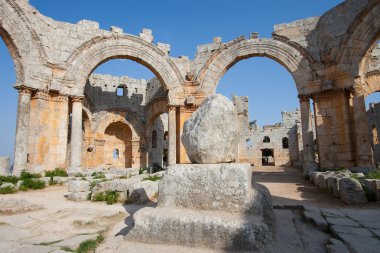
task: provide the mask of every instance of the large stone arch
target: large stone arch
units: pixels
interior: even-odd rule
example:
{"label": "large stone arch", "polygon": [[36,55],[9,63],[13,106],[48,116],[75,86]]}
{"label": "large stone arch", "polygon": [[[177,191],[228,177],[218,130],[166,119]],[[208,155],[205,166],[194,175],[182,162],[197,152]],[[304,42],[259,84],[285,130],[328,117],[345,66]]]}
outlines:
{"label": "large stone arch", "polygon": [[34,81],[31,75],[43,67],[44,61],[46,59],[45,54],[38,36],[37,34],[31,26],[27,16],[24,12],[29,7],[30,7],[28,3],[24,1],[6,0],[0,0],[0,36],[3,40],[8,48],[11,56],[14,62],[16,75],[16,85],[23,85],[35,88],[39,88],[40,84],[36,81]]}
{"label": "large stone arch", "polygon": [[362,77],[364,80],[367,69],[367,60],[369,57],[372,50],[380,36],[380,0],[369,1],[368,6],[361,12],[357,16],[355,20],[351,25],[346,34],[346,36],[341,45],[336,61],[338,64],[337,68],[338,72],[343,72],[354,78]]}
{"label": "large stone arch", "polygon": [[312,69],[310,64],[306,57],[299,51],[295,48],[281,41],[270,39],[248,39],[226,44],[212,54],[209,61],[204,66],[198,75],[197,80],[200,84],[203,91],[208,95],[215,93],[218,84],[225,72],[239,61],[253,57],[267,57],[274,60],[286,68],[292,75],[295,81],[297,88],[299,94],[306,94],[311,92],[307,89],[308,82],[312,80]]}
{"label": "large stone arch", "polygon": [[80,46],[69,58],[67,62],[68,71],[65,78],[71,85],[74,93],[79,95],[83,94],[84,87],[89,75],[93,72],[96,67],[109,60],[120,58],[129,59],[141,64],[148,68],[157,76],[164,88],[169,90],[169,97],[173,103],[177,94],[183,94],[183,90],[182,85],[184,81],[179,71],[168,55],[152,44],[147,42],[140,38],[130,35],[115,35],[111,36],[96,37]]}

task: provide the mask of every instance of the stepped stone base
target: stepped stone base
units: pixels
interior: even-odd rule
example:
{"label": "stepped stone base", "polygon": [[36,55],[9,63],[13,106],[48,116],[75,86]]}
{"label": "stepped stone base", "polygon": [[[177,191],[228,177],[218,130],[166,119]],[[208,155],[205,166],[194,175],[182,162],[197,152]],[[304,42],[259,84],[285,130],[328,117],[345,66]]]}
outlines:
{"label": "stepped stone base", "polygon": [[157,208],[152,208],[148,207],[140,210],[134,215],[135,226],[131,232],[127,234],[126,238],[134,241],[154,243],[177,244],[190,247],[198,246],[217,249],[250,250],[254,250],[260,248],[269,242],[271,238],[270,230],[261,218],[251,214],[241,215],[234,213],[211,211],[203,211],[187,209]]}
{"label": "stepped stone base", "polygon": [[238,250],[257,250],[271,241],[271,226],[273,218],[273,212],[270,194],[266,187],[252,182],[252,172],[249,164],[189,164],[170,166],[159,184],[158,208],[144,208],[134,213],[134,228],[127,234],[126,239],[147,243],[176,244],[191,247],[204,247],[217,249]]}

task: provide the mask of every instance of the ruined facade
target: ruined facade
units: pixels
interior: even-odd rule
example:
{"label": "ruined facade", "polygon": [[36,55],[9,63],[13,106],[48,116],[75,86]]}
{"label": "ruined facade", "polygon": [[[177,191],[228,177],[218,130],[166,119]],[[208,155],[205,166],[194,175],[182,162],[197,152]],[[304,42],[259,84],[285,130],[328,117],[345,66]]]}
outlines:
{"label": "ruined facade", "polygon": [[[180,139],[183,123],[207,96],[215,93],[219,81],[227,70],[241,60],[253,57],[269,57],[284,66],[293,76],[297,89],[300,102],[302,145],[299,149],[303,167],[314,166],[316,162],[314,150],[313,124],[310,119],[310,100],[313,100],[319,165],[324,168],[345,167],[364,167],[373,166],[373,161],[366,109],[364,101],[366,96],[380,90],[380,72],[378,68],[378,42],[380,31],[380,0],[348,0],[320,16],[275,26],[272,38],[260,38],[256,32],[247,37],[241,36],[229,42],[223,42],[218,36],[210,44],[198,46],[194,60],[185,57],[175,58],[170,56],[170,45],[162,43],[153,43],[154,38],[151,30],[145,29],[137,36],[124,33],[122,28],[111,27],[110,31],[101,30],[97,22],[83,20],[75,24],[59,22],[44,16],[31,6],[27,0],[0,0],[0,34],[8,48],[14,61],[17,80],[15,86],[19,91],[14,167],[15,175],[23,169],[50,169],[63,166],[73,168],[83,167],[86,162],[83,139],[90,141],[87,146],[93,145],[88,138],[91,133],[82,131],[83,119],[90,122],[99,115],[89,115],[91,104],[85,93],[91,74],[96,67],[108,60],[118,58],[133,60],[152,70],[166,95],[165,98],[145,99],[146,104],[144,108],[145,120],[141,122],[140,136],[134,136],[131,120],[139,119],[140,115],[117,116],[131,131],[119,138],[131,143],[132,151],[121,151],[131,153],[132,159],[119,162],[127,165],[139,162],[149,161],[149,154],[142,144],[149,143],[153,123],[159,114],[168,113],[168,164],[187,163],[188,159]],[[137,92],[135,96],[129,92],[131,103],[142,99]],[[140,158],[134,156],[134,150],[140,150]],[[112,135],[112,128],[107,132]]]}
{"label": "ruined facade", "polygon": [[[268,165],[285,166],[301,166],[302,162],[302,139],[301,114],[299,109],[293,112],[282,112],[282,121],[274,125],[266,125],[261,127],[254,121],[249,121],[248,97],[241,97],[233,96],[232,100],[234,103],[239,117],[241,132],[237,162],[245,163],[249,163],[256,166]],[[310,113],[310,120],[314,127],[314,116]],[[315,132],[315,128],[313,128],[313,132]],[[316,148],[314,144],[314,149]]]}

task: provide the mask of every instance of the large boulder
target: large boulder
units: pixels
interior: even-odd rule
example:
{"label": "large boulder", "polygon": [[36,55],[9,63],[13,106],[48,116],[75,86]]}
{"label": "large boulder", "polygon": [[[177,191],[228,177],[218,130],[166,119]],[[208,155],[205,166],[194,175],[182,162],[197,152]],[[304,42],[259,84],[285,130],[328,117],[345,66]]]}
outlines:
{"label": "large boulder", "polygon": [[197,111],[194,112],[184,125],[182,137],[182,142],[187,152],[188,157],[192,163],[203,164],[226,163],[235,161],[239,138],[239,122],[235,107],[232,102],[225,97],[218,94],[206,98]]}
{"label": "large boulder", "polygon": [[350,205],[367,203],[367,199],[364,191],[359,181],[355,179],[351,178],[343,178],[339,180],[339,186],[340,196],[342,200],[346,203]]}
{"label": "large boulder", "polygon": [[158,195],[158,184],[160,184],[156,181],[145,180],[137,183],[133,185],[132,186],[129,190],[129,196],[128,200],[131,202],[138,204],[143,204],[156,199]]}

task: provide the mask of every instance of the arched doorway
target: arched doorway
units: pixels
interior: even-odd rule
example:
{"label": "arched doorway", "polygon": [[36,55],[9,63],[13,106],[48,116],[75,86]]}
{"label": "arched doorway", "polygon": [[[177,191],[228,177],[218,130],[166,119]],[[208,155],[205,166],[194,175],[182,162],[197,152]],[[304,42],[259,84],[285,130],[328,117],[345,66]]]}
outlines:
{"label": "arched doorway", "polygon": [[121,122],[111,123],[106,129],[104,135],[105,133],[104,159],[106,167],[121,168],[131,168],[132,164],[132,146],[131,142],[132,138],[132,132],[130,128],[125,124]]}

